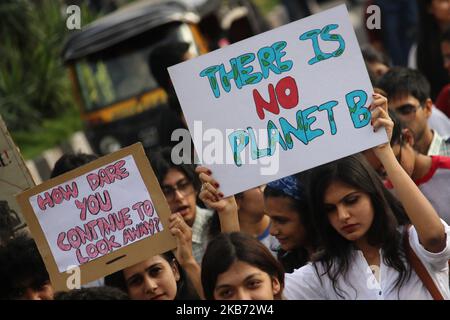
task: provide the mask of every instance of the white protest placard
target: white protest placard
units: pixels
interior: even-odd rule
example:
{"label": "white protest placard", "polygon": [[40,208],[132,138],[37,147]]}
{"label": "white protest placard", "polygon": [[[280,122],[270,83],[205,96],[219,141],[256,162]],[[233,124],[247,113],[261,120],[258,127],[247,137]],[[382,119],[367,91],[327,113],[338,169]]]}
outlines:
{"label": "white protest placard", "polygon": [[216,180],[220,182],[221,190],[226,196],[350,155],[386,142],[387,138],[384,130],[374,133],[370,124],[370,112],[368,108],[372,100],[373,90],[346,7],[342,5],[275,29],[183,63],[170,67],[169,72],[186,119],[200,162],[211,169]]}
{"label": "white protest placard", "polygon": [[7,129],[6,125],[0,116],[0,209],[2,213],[9,214],[9,218],[12,222],[13,232],[26,226],[25,220],[23,218],[15,198],[16,194],[26,189],[33,187],[35,184],[26,166],[20,153]]}
{"label": "white protest placard", "polygon": [[60,272],[66,271],[72,266],[78,266],[128,245],[145,237],[154,235],[163,230],[159,217],[132,156],[127,156],[92,172],[85,174],[33,196],[29,200],[49,243]]}
{"label": "white protest placard", "polygon": [[170,211],[140,144],[135,144],[44,183],[19,195],[18,199],[51,277],[52,283],[56,282],[60,288],[64,289],[62,274],[76,267],[80,268],[82,276],[81,282],[86,283],[141,261],[149,257],[174,248],[175,242],[167,227],[167,221]]}

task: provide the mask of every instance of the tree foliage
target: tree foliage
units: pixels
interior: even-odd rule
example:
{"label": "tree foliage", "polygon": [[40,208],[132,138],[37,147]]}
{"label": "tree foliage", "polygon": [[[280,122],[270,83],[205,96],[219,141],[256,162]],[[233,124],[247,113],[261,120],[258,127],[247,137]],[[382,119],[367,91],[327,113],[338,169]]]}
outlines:
{"label": "tree foliage", "polygon": [[[60,1],[52,0],[1,0],[0,6],[0,113],[12,131],[20,130],[31,131],[38,129],[44,119],[54,118],[74,107],[74,101],[70,81],[60,55],[65,38],[70,31],[66,27],[66,15]],[[82,7],[82,25],[95,18],[86,7]]]}

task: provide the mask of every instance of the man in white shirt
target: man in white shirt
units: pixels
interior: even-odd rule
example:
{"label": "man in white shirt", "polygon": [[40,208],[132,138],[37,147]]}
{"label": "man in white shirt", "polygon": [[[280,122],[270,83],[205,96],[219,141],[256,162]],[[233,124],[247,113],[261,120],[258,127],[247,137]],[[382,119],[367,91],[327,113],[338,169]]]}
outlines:
{"label": "man in white shirt", "polygon": [[[384,91],[387,95],[390,110],[394,111],[399,118],[414,134],[415,148],[418,152],[428,155],[437,155],[450,156],[450,140],[439,135],[437,131],[432,129],[429,123],[431,116],[437,109],[433,109],[433,103],[430,97],[430,86],[427,80],[419,71],[400,67],[395,67],[388,71],[378,82],[378,87]],[[436,117],[432,120],[436,122]]]}
{"label": "man in white shirt", "polygon": [[431,115],[428,120],[428,124],[431,129],[436,132],[442,137],[449,137],[450,135],[450,120],[443,112],[433,105],[432,111]]}

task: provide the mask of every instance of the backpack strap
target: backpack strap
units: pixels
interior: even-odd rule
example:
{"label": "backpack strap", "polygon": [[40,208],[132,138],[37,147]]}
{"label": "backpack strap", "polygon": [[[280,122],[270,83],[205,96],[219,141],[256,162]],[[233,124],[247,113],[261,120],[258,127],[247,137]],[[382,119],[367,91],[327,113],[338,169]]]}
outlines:
{"label": "backpack strap", "polygon": [[404,229],[403,242],[404,240],[404,247],[407,259],[411,266],[418,276],[433,298],[435,300],[444,300],[443,296],[439,290],[425,267],[422,262],[417,256],[413,249],[411,248],[409,240],[409,229],[412,225],[406,225]]}

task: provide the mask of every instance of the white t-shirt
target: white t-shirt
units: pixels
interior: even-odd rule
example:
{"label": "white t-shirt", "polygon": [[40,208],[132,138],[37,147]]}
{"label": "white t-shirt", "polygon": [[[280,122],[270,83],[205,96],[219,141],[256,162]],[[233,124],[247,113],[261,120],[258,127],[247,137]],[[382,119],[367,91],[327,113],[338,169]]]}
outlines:
{"label": "white t-shirt", "polygon": [[[384,263],[381,249],[380,252],[380,282],[377,281],[360,250],[355,250],[350,261],[350,266],[345,281],[343,275],[338,278],[337,285],[342,290],[341,294],[345,299],[372,300],[431,300],[432,297],[413,269],[410,277],[401,287],[400,291],[394,286],[399,272]],[[285,276],[285,283],[284,296],[290,300],[307,300],[311,299],[321,300],[326,299],[337,300],[344,299],[335,292],[331,281],[327,275],[323,275],[324,267],[319,262],[317,266],[320,274],[320,280],[311,262],[306,265]],[[448,261],[450,257],[450,227],[443,221],[447,238],[447,243],[445,248],[442,252],[434,253],[427,251],[419,242],[417,232],[413,226],[409,231],[409,240],[412,248],[424,265],[445,299],[450,299],[449,284],[449,274]]]}
{"label": "white t-shirt", "polygon": [[430,202],[440,217],[448,224],[450,223],[450,157],[436,156],[432,156],[432,166],[428,173],[421,179],[415,181],[421,191]]}
{"label": "white t-shirt", "polygon": [[431,116],[429,117],[428,122],[429,127],[434,130],[441,136],[446,137],[450,136],[450,119],[443,112],[433,105]]}
{"label": "white t-shirt", "polygon": [[207,209],[196,206],[196,215],[194,223],[192,227],[192,242],[193,254],[196,261],[201,264],[202,259],[208,243],[208,232],[207,227],[209,220],[213,214],[212,210]]}

